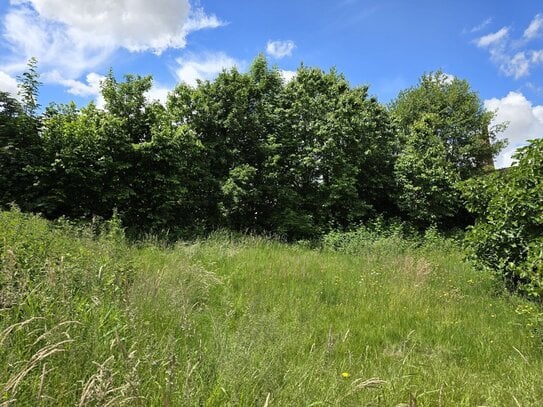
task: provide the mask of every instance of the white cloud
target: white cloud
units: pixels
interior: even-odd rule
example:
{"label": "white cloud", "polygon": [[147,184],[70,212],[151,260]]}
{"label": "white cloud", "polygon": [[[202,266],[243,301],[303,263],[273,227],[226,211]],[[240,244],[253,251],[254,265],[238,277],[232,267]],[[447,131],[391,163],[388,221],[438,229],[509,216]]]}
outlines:
{"label": "white cloud", "polygon": [[510,91],[508,95],[500,99],[496,98],[485,100],[484,105],[487,110],[493,111],[497,110],[497,114],[493,123],[509,122],[509,126],[499,138],[507,138],[509,142],[508,146],[496,159],[496,166],[500,168],[510,166],[513,161],[511,157],[519,146],[527,145],[527,139],[543,138],[543,106],[534,106],[522,93]]}
{"label": "white cloud", "polygon": [[538,50],[540,51],[533,51],[531,55],[531,59],[532,63],[536,64],[541,63],[539,64],[543,64],[543,50]]}
{"label": "white cloud", "polygon": [[91,47],[83,43],[78,43],[59,23],[49,23],[41,18],[35,11],[26,7],[9,11],[4,20],[4,37],[6,41],[12,48],[11,65],[4,68],[17,70],[25,66],[26,61],[33,56],[37,58],[41,67],[56,68],[62,71],[64,76],[79,76],[84,68],[92,68],[106,57],[113,50],[106,45],[99,47]]}
{"label": "white cloud", "polygon": [[294,79],[294,78],[297,74],[297,71],[285,70],[280,70],[279,72],[284,81],[288,83],[289,82]]}
{"label": "white cloud", "polygon": [[123,48],[131,52],[152,52],[159,54],[167,49],[185,48],[187,35],[198,30],[218,27],[225,24],[213,15],[208,15],[200,8],[191,8],[190,0],[69,0],[11,0],[10,5],[3,19],[3,39],[11,52],[0,64],[0,69],[12,74],[22,72],[29,57],[37,57],[44,79],[67,86],[69,92],[78,95],[90,95],[94,91],[92,83],[76,80],[86,73],[101,68],[117,49]]}
{"label": "white cloud", "polygon": [[90,96],[96,96],[100,94],[100,89],[101,81],[106,77],[93,72],[86,75],[86,83],[77,80],[64,78],[58,71],[52,71],[42,75],[42,78],[48,82],[53,83],[60,84],[68,88],[67,92],[74,95],[83,97]]}
{"label": "white cloud", "polygon": [[241,67],[243,64],[235,59],[222,52],[218,52],[216,53],[206,53],[199,55],[192,54],[186,57],[175,59],[179,66],[175,71],[178,80],[192,86],[196,85],[198,79],[203,80],[210,80],[216,77],[222,70],[234,67]]}
{"label": "white cloud", "polygon": [[507,27],[503,27],[498,31],[494,33],[483,36],[477,39],[476,43],[478,47],[487,47],[501,42],[507,37],[509,33],[509,29]]}
{"label": "white cloud", "polygon": [[278,59],[282,58],[286,56],[290,56],[295,47],[295,43],[291,40],[281,41],[271,41],[271,40],[267,42],[266,52],[273,57]]}
{"label": "white cloud", "polygon": [[455,75],[451,74],[450,74],[443,72],[442,74],[443,80],[445,84],[452,84],[455,79],[456,79]]}
{"label": "white cloud", "polygon": [[6,92],[8,93],[13,97],[17,98],[18,94],[18,90],[17,83],[16,79],[12,77],[8,74],[2,71],[0,71],[0,91]]}
{"label": "white cloud", "polygon": [[63,25],[63,29],[77,40],[93,46],[104,44],[123,47],[131,51],[152,50],[156,52],[160,52],[168,48],[181,48],[185,46],[185,42],[183,24],[188,17],[190,6],[188,0],[156,0],[152,1],[132,0],[69,0],[28,0],[19,2],[32,7],[38,15],[41,20],[46,21],[48,25],[59,23]]}
{"label": "white cloud", "polygon": [[46,82],[58,84],[67,87],[67,92],[73,95],[83,97],[93,97],[98,108],[103,108],[105,105],[105,101],[101,93],[101,84],[105,77],[105,76],[92,72],[86,75],[85,82],[73,79],[65,78],[57,71],[50,71],[41,76]]}
{"label": "white cloud", "polygon": [[164,105],[166,104],[168,94],[170,93],[172,89],[162,86],[158,84],[153,84],[152,88],[148,91],[146,95],[149,100],[152,101],[157,101]]}
{"label": "white cloud", "polygon": [[526,29],[523,36],[526,40],[530,40],[536,37],[541,33],[543,26],[543,14],[537,14]]}

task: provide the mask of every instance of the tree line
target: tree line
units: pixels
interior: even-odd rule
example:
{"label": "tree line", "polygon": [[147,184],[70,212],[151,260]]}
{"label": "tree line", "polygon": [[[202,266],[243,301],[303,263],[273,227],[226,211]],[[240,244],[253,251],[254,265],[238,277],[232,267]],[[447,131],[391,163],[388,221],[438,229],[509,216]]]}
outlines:
{"label": "tree line", "polygon": [[196,87],[178,83],[164,105],[147,97],[153,78],[129,75],[119,82],[111,71],[101,85],[105,104],[102,110],[92,102],[81,109],[74,104],[51,104],[40,112],[37,99],[40,82],[35,59],[30,61],[27,72],[19,78],[19,99],[0,91],[0,206],[15,204],[23,210],[40,213],[49,219],[64,216],[74,219],[111,218],[115,212],[128,232],[134,235],[169,232],[172,236],[190,235],[224,227],[234,230],[277,234],[292,239],[313,238],[333,229],[346,230],[378,216],[403,220],[421,229],[433,225],[443,228],[463,227],[474,222],[458,187],[462,182],[492,171],[492,159],[504,145],[495,138],[504,127],[490,125],[494,113],[485,110],[478,95],[465,80],[450,77],[439,71],[423,75],[417,85],[402,92],[387,106],[368,94],[368,86],[351,86],[342,74],[301,65],[292,81],[285,81],[276,67],[270,67],[264,56],[258,56],[245,74],[234,68],[223,72],[213,81],[200,81]]}

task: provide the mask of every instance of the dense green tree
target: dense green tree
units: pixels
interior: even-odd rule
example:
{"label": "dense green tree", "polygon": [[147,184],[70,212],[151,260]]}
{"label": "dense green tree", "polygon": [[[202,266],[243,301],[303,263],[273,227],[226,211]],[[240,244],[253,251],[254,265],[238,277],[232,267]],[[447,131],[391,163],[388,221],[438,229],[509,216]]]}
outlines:
{"label": "dense green tree", "polygon": [[205,227],[205,215],[201,209],[201,194],[199,190],[201,179],[201,145],[187,125],[174,125],[168,112],[163,112],[151,128],[151,137],[148,141],[132,144],[132,163],[129,180],[132,193],[125,207],[120,208],[122,220],[132,234],[151,233],[169,233],[173,238],[185,232]]}
{"label": "dense green tree", "polygon": [[128,178],[132,164],[132,147],[130,137],[125,131],[124,121],[108,112],[96,108],[92,103],[79,111],[73,103],[68,105],[52,106],[48,108],[44,119],[42,136],[46,157],[45,165],[36,168],[40,181],[38,185],[41,197],[37,203],[37,210],[52,218],[63,215],[75,218],[98,216],[109,218],[115,207],[126,207],[133,192]]}
{"label": "dense green tree", "polygon": [[352,87],[340,73],[301,66],[292,80],[286,82],[275,67],[270,67],[261,54],[244,74],[235,69],[222,72],[214,81],[199,81],[196,87],[180,84],[169,95],[166,106],[147,100],[153,78],[129,75],[119,82],[110,71],[101,86],[106,108],[100,110],[92,103],[80,110],[74,104],[50,106],[37,117],[39,77],[34,59],[29,62],[29,70],[20,77],[20,101],[0,92],[0,204],[5,206],[13,201],[26,210],[39,211],[50,217],[67,216],[73,218],[110,217],[116,209],[125,227],[133,234],[188,231],[227,227],[237,230],[278,233],[294,239],[313,237],[331,229],[347,229],[380,215],[387,217],[400,215],[422,227],[435,223],[444,226],[465,224],[457,183],[486,171],[500,146],[494,139],[501,126],[489,128],[492,113],[486,112],[466,81],[451,79],[440,72],[423,76],[418,86],[402,92],[387,110],[368,94],[368,87]]}
{"label": "dense green tree", "polygon": [[0,204],[4,207],[13,202],[21,204],[21,198],[24,193],[21,188],[27,189],[28,183],[21,180],[25,171],[25,163],[28,164],[31,158],[27,156],[25,149],[30,146],[28,142],[21,143],[21,138],[25,133],[22,128],[24,113],[21,104],[15,99],[5,92],[0,92],[0,200]]}
{"label": "dense green tree", "polygon": [[461,208],[461,202],[456,186],[459,176],[455,167],[447,158],[447,152],[445,144],[437,135],[435,126],[439,119],[435,114],[427,114],[412,125],[405,141],[404,147],[398,158],[395,168],[396,180],[399,186],[398,197],[398,205],[411,221],[422,227],[427,227],[433,224],[441,224],[454,217]]}
{"label": "dense green tree", "polygon": [[386,113],[376,100],[367,97],[367,87],[351,89],[345,78],[333,71],[326,73],[318,69],[307,68],[302,66],[293,80],[287,84],[283,93],[280,112],[279,153],[276,158],[277,178],[282,186],[279,198],[281,206],[276,223],[278,229],[294,236],[312,235],[326,229],[350,226],[365,219],[387,207],[389,190],[386,185],[393,185],[392,173],[395,147],[395,137]]}
{"label": "dense green tree", "polygon": [[401,92],[391,104],[390,109],[398,127],[402,152],[395,169],[398,192],[398,206],[403,212],[402,216],[414,221],[421,227],[425,227],[432,223],[442,227],[466,226],[474,220],[464,209],[456,183],[493,170],[493,157],[504,147],[504,141],[496,141],[496,136],[504,129],[504,125],[490,125],[495,113],[485,110],[479,97],[470,87],[467,81],[453,78],[438,71],[433,73],[423,75],[417,86]]}
{"label": "dense green tree", "polygon": [[494,113],[485,109],[477,93],[473,91],[467,81],[445,75],[441,70],[433,73],[423,75],[417,86],[400,92],[399,96],[390,104],[390,111],[396,120],[403,139],[407,139],[413,125],[421,119],[426,113],[435,115],[433,126],[436,134],[444,143],[447,154],[447,160],[455,166],[461,179],[467,179],[473,176],[493,169],[493,159],[503,146],[503,142],[497,142],[496,137],[503,129],[503,125],[490,126]]}
{"label": "dense green tree", "polygon": [[224,225],[237,229],[260,231],[270,230],[273,226],[270,220],[274,211],[277,193],[277,184],[269,176],[268,163],[277,125],[275,109],[282,87],[282,80],[277,70],[269,68],[264,57],[260,56],[253,63],[248,73],[242,74],[235,68],[221,73],[214,82],[201,82],[195,89],[181,83],[169,97],[168,108],[176,121],[188,125],[195,133],[203,148],[203,154],[206,167],[201,181],[201,191],[206,194],[206,210],[211,226]]}
{"label": "dense green tree", "polygon": [[79,111],[74,104],[62,106],[50,106],[44,115],[42,137],[46,155],[45,165],[34,168],[40,179],[38,187],[41,193],[36,206],[38,210],[50,217],[67,216],[74,218],[110,217],[116,210],[124,225],[131,234],[170,232],[177,233],[184,229],[193,228],[198,224],[199,202],[193,198],[198,195],[198,184],[201,180],[198,168],[200,145],[186,125],[176,123],[163,106],[156,102],[149,102],[145,95],[152,83],[146,78],[127,76],[126,82],[116,82],[111,75],[104,83],[103,89],[106,100],[106,110],[97,109],[93,103]]}
{"label": "dense green tree", "polygon": [[148,141],[151,137],[151,128],[156,119],[157,107],[157,103],[151,103],[148,99],[146,94],[151,90],[153,80],[151,76],[142,77],[138,75],[125,75],[125,80],[121,82],[117,81],[111,70],[101,84],[101,91],[105,101],[105,109],[113,115],[124,120],[124,126],[126,133],[130,135],[133,143]]}

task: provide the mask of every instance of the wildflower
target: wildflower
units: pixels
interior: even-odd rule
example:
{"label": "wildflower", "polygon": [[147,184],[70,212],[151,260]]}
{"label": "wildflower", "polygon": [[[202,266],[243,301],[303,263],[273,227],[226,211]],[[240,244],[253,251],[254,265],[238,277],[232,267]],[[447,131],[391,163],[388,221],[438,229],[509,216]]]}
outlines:
{"label": "wildflower", "polygon": [[341,375],[342,377],[346,379],[350,377],[350,373],[348,372],[343,372]]}

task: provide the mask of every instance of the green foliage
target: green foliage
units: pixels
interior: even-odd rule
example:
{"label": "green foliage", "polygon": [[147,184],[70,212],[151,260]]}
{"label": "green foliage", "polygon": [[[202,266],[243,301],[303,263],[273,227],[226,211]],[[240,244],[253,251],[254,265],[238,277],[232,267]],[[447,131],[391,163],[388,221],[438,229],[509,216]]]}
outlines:
{"label": "green foliage", "polygon": [[123,125],[126,133],[129,134],[133,143],[144,142],[149,140],[151,136],[151,128],[155,118],[156,104],[149,103],[145,94],[152,88],[152,76],[147,76],[143,77],[136,75],[125,75],[124,82],[118,82],[115,78],[111,70],[101,85],[106,110],[116,117],[124,120]]}
{"label": "green foliage", "polygon": [[27,70],[22,75],[17,78],[18,80],[19,95],[21,99],[24,112],[27,116],[35,117],[38,109],[40,106],[38,102],[38,93],[41,83],[39,80],[40,75],[37,69],[38,62],[36,58],[32,56],[27,64]]}
{"label": "green foliage", "polygon": [[205,210],[207,221],[214,227],[225,225],[240,230],[249,229],[260,232],[274,228],[271,219],[277,197],[277,182],[270,173],[270,161],[276,147],[272,141],[277,138],[277,127],[279,118],[275,113],[282,88],[282,80],[276,68],[270,69],[264,57],[260,56],[253,63],[247,74],[241,74],[235,69],[222,72],[214,82],[200,82],[198,88],[191,88],[185,85],[179,85],[169,97],[168,108],[175,121],[186,123],[194,132],[203,149],[203,172],[199,180],[202,206]]}
{"label": "green foliage", "polygon": [[448,161],[446,147],[439,137],[436,129],[438,118],[434,115],[428,114],[413,124],[406,139],[404,147],[396,163],[395,170],[396,181],[399,185],[398,204],[400,208],[415,224],[425,227],[432,225],[440,225],[457,215],[461,208],[460,194],[456,187],[460,175],[452,162]]}
{"label": "green foliage", "polygon": [[264,57],[260,56],[253,63],[247,74],[241,74],[235,69],[221,73],[214,82],[201,82],[197,88],[179,85],[169,98],[168,107],[176,121],[184,123],[192,129],[203,146],[203,154],[206,159],[208,176],[201,179],[201,188],[206,191],[208,200],[217,205],[208,207],[208,216],[215,225],[225,225],[234,229],[277,233],[292,238],[312,237],[332,227],[347,227],[352,223],[390,209],[393,205],[389,185],[393,178],[392,169],[397,142],[386,111],[373,99],[367,98],[367,88],[351,88],[343,77],[335,72],[325,73],[321,70],[301,67],[293,80],[285,85],[276,68],[269,68]]}
{"label": "green foliage", "polygon": [[293,80],[286,85],[280,110],[281,124],[278,155],[275,162],[277,176],[282,187],[279,215],[284,220],[298,219],[298,225],[289,222],[278,226],[279,230],[283,228],[298,237],[336,227],[346,227],[381,212],[387,212],[390,206],[393,162],[397,144],[387,113],[374,99],[367,97],[367,88],[351,88],[343,76],[333,71],[326,73],[318,69],[308,68],[302,66]]}
{"label": "green foliage", "polygon": [[423,253],[428,250],[439,250],[445,253],[449,251],[453,252],[459,250],[460,246],[458,237],[445,237],[434,227],[429,227],[423,234],[407,223],[402,223],[397,220],[385,221],[381,218],[378,218],[359,227],[354,230],[345,232],[339,231],[332,231],[323,236],[322,245],[323,249],[354,255],[370,256],[378,258],[382,256],[400,255],[417,252]]}
{"label": "green foliage", "polygon": [[123,207],[131,193],[130,186],[126,184],[126,177],[130,162],[131,146],[129,137],[123,129],[121,120],[104,111],[98,109],[92,104],[78,111],[74,104],[64,106],[50,106],[43,121],[42,142],[46,159],[42,167],[34,166],[40,182],[35,186],[41,193],[35,209],[49,217],[54,218],[62,215],[74,218],[110,217],[114,207]]}
{"label": "green foliage", "polygon": [[222,186],[222,191],[224,196],[223,211],[226,218],[234,227],[246,224],[251,225],[254,221],[257,214],[256,207],[260,200],[257,181],[257,169],[247,164],[243,164],[229,171],[229,176]]}
{"label": "green foliage", "polygon": [[32,168],[42,162],[42,142],[38,132],[38,119],[25,113],[25,109],[22,104],[4,92],[0,92],[0,207],[5,208],[13,203],[27,211],[34,209],[36,197],[33,187],[37,180]]}
{"label": "green foliage", "polygon": [[440,138],[446,147],[447,159],[457,169],[459,177],[464,180],[493,168],[492,158],[504,147],[503,142],[497,141],[496,137],[504,128],[503,124],[490,126],[494,113],[485,110],[479,97],[470,87],[468,82],[455,77],[451,78],[441,71],[437,71],[433,73],[423,75],[420,80],[418,86],[402,91],[390,107],[391,111],[396,120],[403,136],[407,137],[413,125],[428,114],[434,115],[433,125],[436,136]]}
{"label": "green foliage", "polygon": [[504,142],[496,141],[496,136],[504,129],[504,125],[489,126],[495,113],[485,110],[479,97],[470,87],[467,81],[449,77],[441,71],[423,75],[418,86],[402,91],[397,98],[390,106],[390,110],[397,123],[402,144],[402,152],[396,165],[396,180],[399,189],[398,205],[404,214],[422,227],[434,224],[444,227],[458,226],[464,227],[472,221],[464,209],[455,183],[493,170],[493,157],[503,148]]}
{"label": "green foliage", "polygon": [[543,297],[543,146],[543,140],[533,140],[530,145],[519,150],[515,157],[519,162],[510,168],[506,172],[489,177],[483,177],[467,182],[463,185],[464,195],[468,203],[467,207],[478,216],[475,226],[467,233],[467,243],[472,252],[473,258],[482,266],[497,271],[512,288],[517,288],[532,297],[540,299]]}
{"label": "green foliage", "polygon": [[187,228],[196,224],[200,215],[198,212],[199,198],[193,194],[198,189],[199,175],[199,166],[201,158],[201,146],[191,130],[186,126],[172,126],[170,115],[164,114],[160,121],[152,127],[150,141],[132,144],[132,166],[130,170],[130,182],[132,193],[128,202],[123,206],[118,208],[122,215],[123,222],[133,234],[144,233],[159,233],[170,232],[174,235],[180,232],[183,227]]}
{"label": "green foliage", "polygon": [[110,71],[101,86],[106,108],[100,110],[92,103],[81,109],[72,104],[48,106],[42,115],[36,118],[38,78],[35,59],[30,61],[28,70],[21,78],[22,103],[0,93],[0,146],[0,204],[6,208],[13,202],[26,211],[40,212],[50,219],[66,216],[72,219],[111,218],[115,208],[129,236],[164,233],[173,238],[227,227],[233,230],[279,235],[291,240],[316,238],[331,230],[346,230],[379,216],[390,218],[400,216],[422,229],[434,224],[441,227],[464,226],[472,220],[463,209],[455,183],[482,172],[500,146],[493,138],[500,127],[487,130],[492,114],[485,111],[467,82],[448,78],[440,72],[422,77],[419,87],[402,92],[389,110],[368,95],[368,87],[351,87],[342,74],[301,66],[292,80],[285,83],[276,67],[271,67],[261,54],[244,74],[235,69],[223,72],[213,81],[200,81],[194,88],[181,83],[170,94],[165,106],[147,99],[153,78],[127,74],[121,82]]}
{"label": "green foliage", "polygon": [[37,181],[32,167],[42,162],[42,147],[39,135],[40,121],[36,114],[39,107],[38,101],[39,75],[37,71],[37,62],[35,58],[31,58],[28,63],[27,70],[18,78],[19,96],[21,101],[16,100],[7,93],[0,91],[0,208],[5,208],[14,203],[24,210],[34,210],[36,197],[33,187]]}

